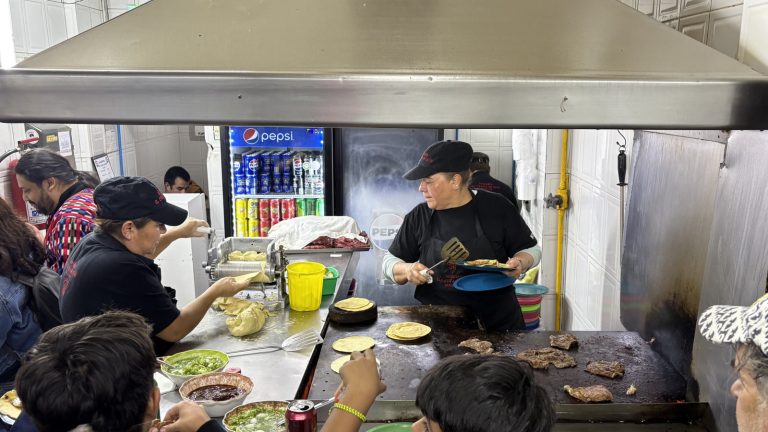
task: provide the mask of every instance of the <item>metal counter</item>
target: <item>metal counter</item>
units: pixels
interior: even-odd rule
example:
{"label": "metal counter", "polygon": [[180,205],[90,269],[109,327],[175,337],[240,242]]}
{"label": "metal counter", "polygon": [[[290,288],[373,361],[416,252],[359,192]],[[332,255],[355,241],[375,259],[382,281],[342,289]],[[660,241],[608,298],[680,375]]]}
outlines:
{"label": "metal counter", "polygon": [[[230,334],[225,324],[226,314],[209,309],[204,318],[193,331],[169,350],[168,355],[191,349],[213,349],[227,352],[266,345],[280,345],[286,337],[307,329],[315,329],[323,333],[328,310],[336,295],[323,296],[319,310],[308,312],[299,312],[288,309],[273,311],[276,315],[268,318],[264,328],[256,334],[244,337],[235,337]],[[239,367],[244,375],[249,377],[254,383],[253,389],[246,399],[245,403],[264,400],[287,400],[296,398],[306,373],[315,349],[320,350],[321,344],[313,348],[309,348],[296,352],[279,351],[231,357],[228,367]],[[348,286],[350,274],[353,272],[356,258],[352,252],[340,253],[311,253],[293,254],[289,256],[289,262],[312,261],[337,268],[339,274],[336,287],[337,295],[342,287]],[[161,416],[174,404],[181,401],[179,391],[175,390],[162,395],[160,404]],[[255,291],[244,291],[237,296],[256,293]]]}

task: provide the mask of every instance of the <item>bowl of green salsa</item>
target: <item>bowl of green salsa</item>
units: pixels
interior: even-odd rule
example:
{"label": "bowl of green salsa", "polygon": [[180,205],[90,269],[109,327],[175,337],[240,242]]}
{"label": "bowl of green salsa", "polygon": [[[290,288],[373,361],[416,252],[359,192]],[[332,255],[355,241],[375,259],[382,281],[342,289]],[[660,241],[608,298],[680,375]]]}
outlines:
{"label": "bowl of green salsa", "polygon": [[285,413],[288,407],[288,402],[280,401],[261,401],[246,404],[233,409],[226,414],[223,419],[223,423],[226,429],[230,432],[283,432],[285,429],[285,425],[278,427],[278,423],[285,418]]}
{"label": "bowl of green salsa", "polygon": [[212,372],[218,372],[222,371],[229,361],[227,354],[221,351],[204,349],[197,349],[195,350],[184,351],[164,358],[164,361],[170,365],[161,364],[161,371],[172,381],[178,386],[182,384],[187,380],[193,377]]}

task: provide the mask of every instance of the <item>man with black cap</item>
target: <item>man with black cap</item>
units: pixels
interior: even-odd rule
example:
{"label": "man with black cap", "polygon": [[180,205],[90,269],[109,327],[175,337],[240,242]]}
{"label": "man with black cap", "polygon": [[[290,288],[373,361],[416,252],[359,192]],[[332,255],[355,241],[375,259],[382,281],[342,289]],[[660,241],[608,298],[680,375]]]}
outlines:
{"label": "man with black cap", "polygon": [[[188,216],[186,211],[167,202],[162,193],[147,179],[140,177],[116,177],[101,184],[94,192],[94,200],[97,206],[97,230],[78,244],[65,266],[61,290],[61,311],[64,322],[73,322],[85,316],[96,315],[112,309],[133,311],[143,316],[153,327],[152,336],[156,352],[161,355],[175,342],[187,335],[201,320],[216,297],[231,296],[246,287],[248,283],[238,283],[232,278],[221,278],[196,299],[179,311],[161,282],[160,270],[153,260],[159,251],[170,243],[165,225],[180,226]],[[187,223],[193,231],[196,225]]]}
{"label": "man with black cap", "polygon": [[[425,304],[446,304],[467,306],[474,312],[482,326],[488,331],[525,329],[525,325],[512,283],[521,273],[535,265],[540,258],[540,250],[536,245],[536,240],[512,203],[500,195],[481,190],[472,192],[468,187],[470,175],[469,169],[473,151],[469,144],[459,141],[440,141],[430,146],[423,154],[417,166],[404,175],[407,180],[419,180],[419,190],[426,200],[407,214],[383,262],[384,275],[397,284],[411,283],[417,285],[415,298]],[[460,291],[454,288],[454,282],[461,277],[472,274],[472,271],[449,262],[441,264],[441,249],[451,237],[457,237],[469,251],[469,260],[492,259],[508,265],[509,285],[498,289],[479,292]]]}
{"label": "man with black cap", "polygon": [[517,207],[517,199],[511,187],[490,175],[490,159],[487,154],[480,152],[473,152],[470,168],[471,174],[471,179],[469,187],[474,190],[481,189],[501,194]]}

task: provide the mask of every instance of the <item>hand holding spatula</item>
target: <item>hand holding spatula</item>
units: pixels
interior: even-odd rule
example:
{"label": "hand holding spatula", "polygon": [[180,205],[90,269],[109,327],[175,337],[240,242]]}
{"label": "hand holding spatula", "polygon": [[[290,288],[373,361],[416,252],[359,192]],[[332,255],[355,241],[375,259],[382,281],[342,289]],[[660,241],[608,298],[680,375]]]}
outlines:
{"label": "hand holding spatula", "polygon": [[469,252],[463,244],[459,241],[457,237],[453,237],[447,241],[441,249],[441,256],[442,260],[427,269],[423,269],[419,273],[427,278],[427,283],[432,283],[433,281],[432,276],[427,272],[448,261],[453,262],[466,260],[469,256]]}

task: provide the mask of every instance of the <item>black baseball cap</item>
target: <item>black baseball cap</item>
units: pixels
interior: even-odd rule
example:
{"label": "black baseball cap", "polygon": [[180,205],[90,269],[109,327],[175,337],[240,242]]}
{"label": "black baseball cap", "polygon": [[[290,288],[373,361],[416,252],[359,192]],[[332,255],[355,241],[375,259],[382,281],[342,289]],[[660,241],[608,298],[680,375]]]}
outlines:
{"label": "black baseball cap", "polygon": [[443,140],[435,143],[429,146],[424,152],[417,166],[406,173],[403,177],[408,180],[417,180],[428,177],[439,172],[462,172],[469,169],[471,160],[473,154],[473,150],[470,144],[461,141]]}
{"label": "black baseball cap", "polygon": [[99,185],[94,192],[94,200],[97,207],[97,218],[113,220],[132,220],[146,217],[158,222],[168,225],[175,226],[182,224],[186,219],[188,214],[186,210],[168,203],[160,190],[150,181],[143,177],[124,176],[108,179]]}

